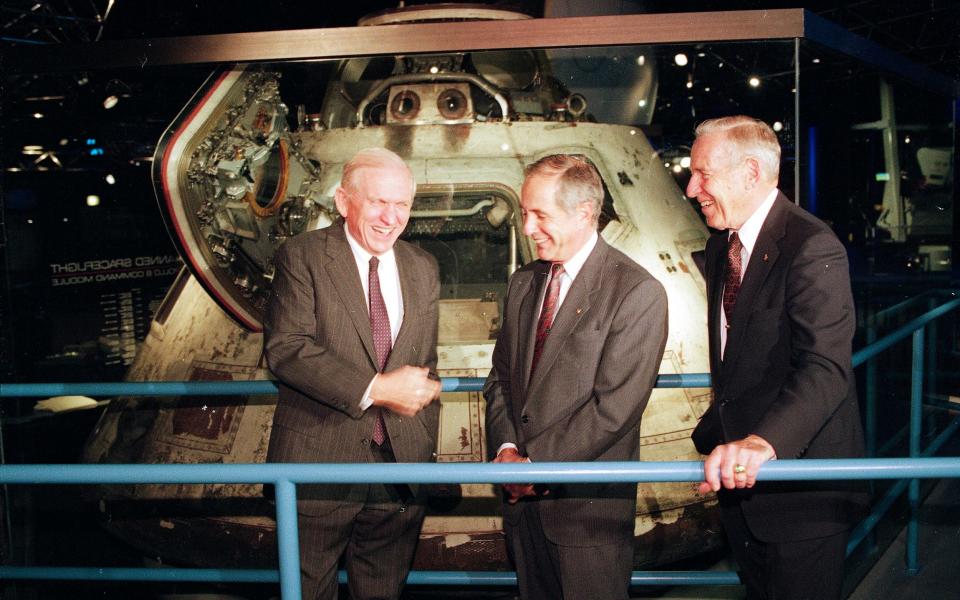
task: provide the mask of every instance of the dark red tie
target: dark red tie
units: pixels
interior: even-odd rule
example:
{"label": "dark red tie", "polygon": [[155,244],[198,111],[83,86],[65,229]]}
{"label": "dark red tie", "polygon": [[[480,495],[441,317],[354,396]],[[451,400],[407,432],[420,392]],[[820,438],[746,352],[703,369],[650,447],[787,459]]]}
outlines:
{"label": "dark red tie", "polygon": [[723,306],[728,328],[732,323],[732,316],[736,302],[741,283],[742,271],[742,245],[736,232],[733,232],[728,241],[727,264],[727,273],[725,285],[723,293]]}
{"label": "dark red tie", "polygon": [[[369,269],[369,315],[375,351],[377,358],[379,371],[382,372],[386,364],[392,348],[392,338],[389,317],[382,294],[378,272],[379,259],[375,256],[370,258]],[[376,406],[376,421],[372,439],[377,445],[381,445],[386,441],[387,435],[386,428],[381,409]]]}
{"label": "dark red tie", "polygon": [[564,272],[562,263],[552,263],[549,277],[548,288],[545,295],[537,326],[533,358],[531,365],[531,376],[534,371],[541,356],[544,343],[550,331],[557,308],[559,297],[562,276]]}

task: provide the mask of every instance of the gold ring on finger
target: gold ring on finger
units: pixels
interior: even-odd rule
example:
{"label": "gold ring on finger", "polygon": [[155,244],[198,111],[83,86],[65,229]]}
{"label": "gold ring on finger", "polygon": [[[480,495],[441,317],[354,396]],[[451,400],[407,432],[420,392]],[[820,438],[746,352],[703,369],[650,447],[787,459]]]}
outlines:
{"label": "gold ring on finger", "polygon": [[739,474],[745,473],[746,469],[745,465],[740,464],[736,464],[733,469],[734,473]]}

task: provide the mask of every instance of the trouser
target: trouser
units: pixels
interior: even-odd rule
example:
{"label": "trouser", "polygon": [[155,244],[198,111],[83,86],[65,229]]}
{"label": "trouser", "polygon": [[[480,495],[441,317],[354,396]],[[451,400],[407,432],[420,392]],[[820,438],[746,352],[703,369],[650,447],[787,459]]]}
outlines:
{"label": "trouser", "polygon": [[521,597],[526,600],[627,600],[633,558],[633,540],[626,538],[620,543],[597,546],[566,546],[555,544],[545,537],[535,501],[524,501],[524,506],[519,521],[513,525],[505,524],[508,547],[516,566]]}
{"label": "trouser", "polygon": [[848,532],[806,540],[774,543],[758,541],[751,533],[739,506],[730,506],[723,509],[722,516],[725,532],[738,565],[741,579],[746,587],[748,600],[840,600],[843,584],[843,569]]}
{"label": "trouser", "polygon": [[[338,594],[337,569],[340,557],[344,555],[350,593],[352,600],[397,600],[402,589],[411,565],[425,511],[424,499],[414,497],[409,486],[388,484],[352,485],[344,499],[298,501],[298,522],[300,543],[302,594],[303,600],[336,600]],[[389,447],[381,449],[374,446],[371,450],[377,462],[395,462]]]}

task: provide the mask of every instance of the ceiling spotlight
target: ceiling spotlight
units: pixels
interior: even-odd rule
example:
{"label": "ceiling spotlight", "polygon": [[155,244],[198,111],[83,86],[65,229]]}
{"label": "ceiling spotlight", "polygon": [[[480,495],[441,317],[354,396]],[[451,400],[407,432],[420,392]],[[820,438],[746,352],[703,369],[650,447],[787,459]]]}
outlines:
{"label": "ceiling spotlight", "polygon": [[506,152],[507,151],[511,148],[510,147],[508,143],[502,143],[501,146],[501,150]]}
{"label": "ceiling spotlight", "polygon": [[755,76],[751,76],[748,81],[749,85],[754,88],[759,87],[760,83],[761,82],[759,77]]}
{"label": "ceiling spotlight", "polygon": [[690,167],[691,162],[691,158],[689,156],[685,156],[680,159],[680,166],[685,169]]}
{"label": "ceiling spotlight", "polygon": [[32,116],[36,119],[42,119],[44,116],[44,114],[39,112],[35,112]]}
{"label": "ceiling spotlight", "polygon": [[673,172],[678,174],[682,172],[682,168],[680,164],[675,164],[672,169]]}
{"label": "ceiling spotlight", "polygon": [[631,129],[629,132],[630,135],[636,135],[636,131],[635,129]]}
{"label": "ceiling spotlight", "polygon": [[110,109],[117,105],[119,99],[117,95],[111,95],[106,97],[103,101],[103,105],[104,109]]}
{"label": "ceiling spotlight", "polygon": [[24,145],[21,152],[25,155],[41,155],[43,152],[43,147],[40,145]]}
{"label": "ceiling spotlight", "polygon": [[59,140],[59,144],[60,146],[64,146],[68,145],[69,141],[67,138],[62,138]]}
{"label": "ceiling spotlight", "polygon": [[434,65],[435,66],[431,66],[429,70],[431,74],[436,74],[439,72],[439,68],[438,67]]}
{"label": "ceiling spotlight", "polygon": [[821,62],[819,58],[815,58],[811,60],[813,64],[818,64]]}
{"label": "ceiling spotlight", "polygon": [[676,65],[681,66],[686,66],[688,63],[688,57],[683,53],[677,53],[674,58]]}
{"label": "ceiling spotlight", "polygon": [[722,61],[718,63],[718,68],[722,68],[724,67],[724,63]]}
{"label": "ceiling spotlight", "polygon": [[116,179],[112,173],[108,173],[105,177],[105,181],[110,185],[112,185],[116,183]]}
{"label": "ceiling spotlight", "polygon": [[692,75],[688,75],[686,86],[687,89],[692,89],[694,85],[692,77]]}
{"label": "ceiling spotlight", "polygon": [[[86,205],[89,207],[94,207],[100,205],[100,196],[93,194],[86,196]],[[66,221],[66,219],[63,220]]]}
{"label": "ceiling spotlight", "polygon": [[640,99],[638,103],[638,105],[641,109],[642,108],[646,107],[647,104],[647,100],[645,99]]}
{"label": "ceiling spotlight", "polygon": [[705,87],[704,90],[706,92],[710,92],[711,90],[711,88],[709,87]]}
{"label": "ceiling spotlight", "polygon": [[696,55],[701,58],[702,58],[706,56],[707,55],[703,52],[700,52]]}
{"label": "ceiling spotlight", "polygon": [[645,65],[645,56],[640,54],[637,58],[637,63],[640,67]]}
{"label": "ceiling spotlight", "polygon": [[911,143],[911,139],[910,136],[906,136],[904,140],[904,141],[906,144],[910,144]]}
{"label": "ceiling spotlight", "polygon": [[779,121],[775,121],[772,126],[773,130],[776,132],[782,131],[783,127],[783,123]]}

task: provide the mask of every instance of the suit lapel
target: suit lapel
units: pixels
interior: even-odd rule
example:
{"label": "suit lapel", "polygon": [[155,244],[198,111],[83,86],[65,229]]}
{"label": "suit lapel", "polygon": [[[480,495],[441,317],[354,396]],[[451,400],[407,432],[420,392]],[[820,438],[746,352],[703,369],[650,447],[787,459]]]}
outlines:
{"label": "suit lapel", "polygon": [[[786,209],[784,202],[790,202],[781,194],[779,194],[762,226],[748,264],[738,295],[732,319],[735,324],[747,319],[749,314],[754,310],[755,301],[779,255],[779,241],[784,237]],[[746,327],[732,327],[728,332],[724,361],[735,362],[743,345]]]}
{"label": "suit lapel", "polygon": [[707,258],[709,311],[708,322],[714,324],[709,333],[710,360],[714,373],[718,372],[718,367],[721,363],[720,345],[721,335],[720,329],[721,325],[720,312],[722,308],[722,299],[723,287],[726,275],[726,258],[728,245],[725,234],[716,234],[713,239],[713,243],[708,247]]}
{"label": "suit lapel", "polygon": [[518,315],[518,331],[522,332],[518,337],[518,357],[520,361],[520,373],[525,374],[521,379],[522,398],[526,398],[526,392],[530,383],[529,375],[532,362],[536,336],[537,323],[539,316],[539,310],[542,305],[546,287],[550,263],[539,261],[533,271],[520,305]]}
{"label": "suit lapel", "polygon": [[356,262],[345,236],[342,222],[338,220],[329,227],[330,231],[327,237],[326,252],[329,259],[326,263],[326,268],[329,278],[341,300],[341,304],[347,308],[352,323],[361,339],[373,365],[377,365],[376,353],[364,294]]}
{"label": "suit lapel", "polygon": [[[393,346],[394,350],[411,346],[408,338],[419,335],[419,308],[424,305],[423,292],[429,288],[429,282],[423,281],[424,272],[416,268],[413,254],[407,246],[401,242],[397,242],[394,248],[399,275],[404,313],[400,328]],[[395,358],[403,364],[408,362],[401,351],[391,351],[387,366],[391,366]]]}
{"label": "suit lapel", "polygon": [[[571,335],[580,319],[589,311],[593,296],[601,287],[602,271],[608,247],[602,239],[598,239],[597,243],[570,287],[555,317],[549,333],[544,343],[542,353],[535,372],[531,374],[530,389],[535,389],[550,370],[560,353],[567,339]],[[532,329],[536,329],[535,322]]]}

